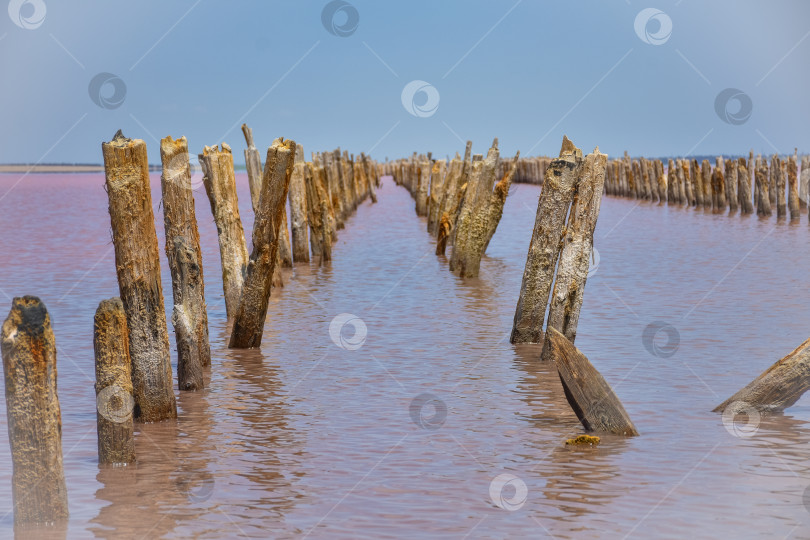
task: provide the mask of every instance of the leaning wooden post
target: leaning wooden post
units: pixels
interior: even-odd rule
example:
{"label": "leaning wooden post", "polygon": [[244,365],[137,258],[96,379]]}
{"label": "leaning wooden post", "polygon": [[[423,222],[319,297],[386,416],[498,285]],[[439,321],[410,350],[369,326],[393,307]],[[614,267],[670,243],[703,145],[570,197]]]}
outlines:
{"label": "leaning wooden post", "polygon": [[799,200],[797,167],[797,161],[795,156],[789,156],[787,164],[787,171],[789,195],[788,202],[791,220],[798,219],[800,218]]}
{"label": "leaning wooden post", "polygon": [[307,172],[307,164],[304,158],[303,147],[299,145],[296,149],[295,162],[289,186],[289,194],[292,242],[292,254],[294,262],[306,262],[310,262],[308,238],[307,196],[306,192],[305,179]]}
{"label": "leaning wooden post", "polygon": [[294,164],[296,144],[291,140],[276,139],[268,150],[266,158],[259,211],[256,216],[253,234],[254,244],[238,309],[235,317],[229,345],[230,348],[255,348],[260,346],[264,327],[279,243],[279,228],[287,197],[290,180]]}
{"label": "leaning wooden post", "polygon": [[64,474],[61,439],[61,414],[57,391],[57,370],[56,347],[49,315],[45,306],[36,296],[13,298],[11,310],[2,327],[2,354],[4,367],[6,408],[12,463],[12,498],[15,525],[50,523],[68,517],[67,493]]}
{"label": "leaning wooden post", "polygon": [[172,319],[175,330],[178,359],[178,389],[183,390],[200,390],[204,388],[203,367],[211,365],[207,313],[205,301],[202,260],[190,174],[187,142],[185,137],[175,140],[167,137],[161,140],[160,146],[163,169],[161,181],[165,231],[165,247],[172,278],[173,301],[174,305]]}
{"label": "leaning wooden post", "polygon": [[788,355],[779,360],[745,387],[736,393],[714,409],[714,412],[724,412],[726,408],[736,403],[743,404],[760,412],[772,413],[781,411],[797,402],[802,395],[810,388],[810,339],[808,339]]}
{"label": "leaning wooden post", "polygon": [[547,172],[539,199],[535,224],[530,244],[525,267],[510,340],[513,343],[542,343],[542,331],[554,274],[559,254],[566,216],[574,194],[575,183],[579,176],[582,160],[582,153],[568,138],[564,137],[559,158],[552,161]]}
{"label": "leaning wooden post", "polygon": [[499,161],[498,139],[495,138],[486,158],[481,161],[474,162],[462,207],[459,214],[454,239],[453,249],[449,263],[449,271],[458,272],[461,277],[477,277],[480,265],[481,251],[484,247],[485,235],[488,229],[487,223],[492,193]]}
{"label": "leaning wooden post", "polygon": [[222,265],[223,285],[227,318],[231,319],[235,314],[238,306],[248,259],[245,236],[239,213],[232,154],[229,147],[223,143],[221,152],[215,145],[213,148],[206,146],[199,159],[204,172],[203,180],[217,229],[220,254]]}
{"label": "leaning wooden post", "polygon": [[128,331],[124,309],[120,297],[101,301],[95,314],[93,339],[95,362],[98,450],[99,463],[108,464],[123,464],[134,463],[136,459],[135,452],[133,418],[134,399],[131,378],[131,363],[128,342]]}
{"label": "leaning wooden post", "polygon": [[588,274],[593,246],[593,238],[601,203],[607,155],[600,153],[598,147],[585,157],[581,177],[577,183],[575,197],[565,229],[564,246],[561,251],[549,311],[547,327],[556,329],[564,335],[569,341],[574,342]]}
{"label": "leaning wooden post", "polygon": [[244,152],[245,159],[251,197],[252,208],[255,214],[258,204],[259,194],[261,190],[262,169],[260,153],[254,144],[252,129],[245,124],[242,124],[242,130],[247,144],[247,148]]}
{"label": "leaning wooden post", "polygon": [[158,246],[152,206],[146,145],[142,140],[125,138],[119,130],[111,142],[102,144],[116,265],[120,293],[127,319],[135,404],[135,419],[144,422],[155,422],[177,417],[175,397],[173,389],[169,342],[160,272]]}
{"label": "leaning wooden post", "polygon": [[629,436],[637,436],[638,432],[618,398],[610,386],[582,352],[578,349],[556,329],[549,327],[545,336],[544,349],[556,365],[566,398],[585,429],[593,432]]}

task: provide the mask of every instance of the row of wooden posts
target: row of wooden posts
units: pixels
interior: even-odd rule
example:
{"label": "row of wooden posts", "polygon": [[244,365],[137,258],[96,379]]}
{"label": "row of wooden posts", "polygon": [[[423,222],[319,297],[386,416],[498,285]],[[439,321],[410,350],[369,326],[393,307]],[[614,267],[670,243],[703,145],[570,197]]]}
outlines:
{"label": "row of wooden posts", "polygon": [[607,157],[596,149],[585,157],[566,136],[558,158],[532,158],[520,160],[519,153],[509,162],[500,161],[497,137],[485,157],[481,154],[471,155],[472,143],[468,140],[463,160],[458,153],[448,166],[445,160],[432,161],[431,154],[414,154],[409,158],[386,162],[382,171],[408,190],[414,198],[416,214],[426,218],[428,233],[436,238],[436,255],[444,255],[448,243],[452,247],[448,268],[462,277],[478,277],[482,257],[500,221],[511,184],[516,177],[528,182],[539,177],[545,179],[540,195],[511,335],[511,342],[517,344],[543,344],[541,358],[555,361],[569,401],[585,427],[596,432],[635,435],[637,431],[613,391],[583,354],[573,346],[593,248],[593,236],[603,195]]}
{"label": "row of wooden posts", "polygon": [[[279,267],[314,261],[321,265],[330,261],[337,232],[366,198],[375,202],[380,173],[378,164],[362,153],[357,159],[344,151],[313,153],[311,162],[305,161],[302,147],[291,140],[276,139],[268,149],[263,167],[249,127],[242,125],[247,145],[245,154],[254,218],[251,253],[249,257],[238,206],[232,151],[228,145],[205,147],[199,158],[204,174],[204,184],[218,232],[226,313],[232,325],[229,348],[250,348],[260,346],[272,286],[282,286]],[[134,422],[156,422],[177,416],[146,147],[142,140],[125,138],[120,130],[110,142],[102,144],[120,297],[101,301],[94,317],[94,343],[99,463],[124,464],[135,462]],[[13,299],[11,311],[2,328],[2,350],[9,435],[13,463],[12,486],[15,525],[48,524],[68,516],[67,495],[61,450],[61,413],[57,393],[56,345],[47,308],[38,297],[27,296]],[[165,247],[172,278],[173,310],[171,318],[175,330],[178,360],[177,385],[182,392],[203,389],[203,371],[211,362],[202,262],[186,138],[167,137],[160,141],[162,202],[164,207]],[[290,240],[285,205],[290,199]]]}
{"label": "row of wooden posts", "polygon": [[650,160],[645,158],[631,159],[626,153],[623,159],[610,161],[605,189],[609,195],[613,195],[650,200],[654,202],[702,207],[716,211],[726,211],[750,214],[756,210],[758,216],[771,216],[775,211],[778,218],[786,217],[789,211],[790,219],[798,219],[810,196],[810,156],[799,157],[797,153],[791,156],[781,157],[775,154],[769,159],[750,152],[747,160],[743,157],[726,159],[719,155],[713,167],[708,158],[699,163],[696,159],[669,159],[666,165],[660,160]]}

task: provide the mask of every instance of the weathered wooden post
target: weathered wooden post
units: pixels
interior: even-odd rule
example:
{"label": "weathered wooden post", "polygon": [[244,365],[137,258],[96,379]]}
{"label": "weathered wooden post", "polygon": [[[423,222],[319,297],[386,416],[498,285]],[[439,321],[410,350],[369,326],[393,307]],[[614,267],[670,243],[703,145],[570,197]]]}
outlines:
{"label": "weathered wooden post", "polygon": [[808,197],[810,197],[810,156],[801,156],[801,165],[799,174],[800,180],[799,196],[800,202],[800,207],[803,208],[808,207]]}
{"label": "weathered wooden post", "polygon": [[732,213],[737,210],[739,200],[737,192],[738,186],[738,169],[736,160],[730,159],[724,162],[725,168],[725,176],[726,198],[729,208]]}
{"label": "weathered wooden post", "polygon": [[768,172],[768,193],[771,207],[774,207],[778,205],[777,187],[781,170],[781,165],[780,167],[778,157],[775,153],[771,159],[771,160]]}
{"label": "weathered wooden post", "polygon": [[439,214],[441,202],[444,194],[447,164],[445,160],[437,160],[434,164],[431,173],[431,185],[428,209],[428,220],[427,229],[429,233],[435,236],[436,229],[441,216]]}
{"label": "weathered wooden post", "polygon": [[568,138],[564,137],[559,157],[550,164],[539,199],[536,219],[525,267],[510,340],[513,343],[542,343],[542,331],[554,274],[560,250],[566,216],[574,194],[575,184],[578,178],[582,164],[582,153]]}
{"label": "weathered wooden post", "polygon": [[593,246],[593,238],[601,203],[607,155],[600,153],[598,147],[585,157],[581,175],[577,183],[574,200],[568,218],[563,239],[564,245],[560,254],[549,311],[547,327],[556,329],[564,335],[569,341],[574,342],[588,274]]}
{"label": "weathered wooden post", "polygon": [[477,277],[480,264],[480,255],[475,245],[477,240],[483,241],[482,237],[485,232],[487,215],[499,160],[498,142],[497,137],[488,152],[486,159],[473,163],[472,169],[465,197],[458,217],[453,247],[449,264],[450,271],[457,272],[463,277]]}
{"label": "weathered wooden post", "polygon": [[305,184],[307,200],[308,221],[311,229],[310,242],[313,256],[319,257],[319,264],[323,264],[331,259],[331,240],[328,222],[329,217],[328,198],[325,189],[326,182],[324,169],[317,158],[313,156],[312,166],[305,178]]}
{"label": "weathered wooden post", "polygon": [[765,413],[779,412],[792,405],[810,388],[810,338],[793,351],[778,361],[750,383],[714,409],[714,412],[724,412],[727,407],[736,403],[743,403],[747,406]]}
{"label": "weathered wooden post", "polygon": [[291,140],[276,139],[268,149],[265,165],[259,211],[256,216],[253,234],[254,243],[237,312],[235,317],[229,345],[230,348],[255,348],[260,346],[265,322],[277,252],[279,245],[279,228],[286,201],[294,163],[296,144]]}
{"label": "weathered wooden post", "polygon": [[637,436],[638,432],[615,393],[599,372],[593,366],[584,354],[559,332],[550,326],[545,336],[544,349],[549,358],[555,362],[568,402],[587,431],[628,436]]}
{"label": "weathered wooden post", "polygon": [[764,216],[772,216],[772,211],[770,201],[768,175],[768,171],[767,166],[763,165],[759,159],[757,159],[756,181],[759,195],[758,199],[757,215]]}
{"label": "weathered wooden post", "polygon": [[238,307],[248,258],[245,236],[239,212],[231,148],[224,143],[221,152],[217,146],[204,148],[203,154],[199,155],[199,160],[204,172],[203,180],[217,229],[219,246],[222,265],[223,285],[227,318],[232,319]]}
{"label": "weathered wooden post", "polygon": [[244,152],[245,159],[251,197],[252,208],[255,214],[258,204],[259,195],[261,191],[262,167],[260,154],[254,143],[252,129],[245,124],[242,124],[242,130],[247,144],[247,148]]}
{"label": "weathered wooden post", "polygon": [[178,389],[183,390],[199,390],[204,388],[203,367],[211,365],[207,313],[205,301],[202,260],[190,174],[187,142],[185,137],[175,140],[168,136],[159,142],[163,168],[161,181],[166,243],[165,247],[172,278],[173,301],[174,305],[172,319],[175,330],[178,355]]}
{"label": "weathered wooden post", "polygon": [[101,301],[98,307],[94,319],[95,384],[97,411],[98,457],[100,464],[123,464],[134,463],[136,459],[135,451],[133,417],[134,400],[131,378],[131,364],[128,341],[128,331],[124,309],[120,297]]}
{"label": "weathered wooden post", "polygon": [[787,173],[785,163],[780,159],[775,158],[776,163],[775,166],[775,170],[777,173],[776,181],[777,197],[777,217],[780,218],[786,216],[787,211],[786,206],[786,179]]}
{"label": "weathered wooden post", "polygon": [[743,214],[751,214],[753,211],[753,206],[751,194],[750,180],[750,176],[746,167],[745,158],[739,158],[737,164],[738,173],[737,174],[739,190],[738,190],[742,215]]}
{"label": "weathered wooden post", "polygon": [[789,156],[787,164],[787,175],[789,187],[789,195],[788,202],[791,220],[799,219],[800,215],[799,200],[797,166],[797,161],[795,156]]}
{"label": "weathered wooden post", "polygon": [[310,261],[309,252],[307,204],[307,198],[305,182],[305,177],[307,173],[307,164],[304,158],[303,146],[298,145],[296,149],[295,162],[289,185],[289,195],[291,222],[292,246],[292,254],[294,262],[303,262],[307,263]]}
{"label": "weathered wooden post", "polygon": [[704,159],[701,163],[700,172],[703,184],[703,197],[704,207],[713,208],[716,203],[716,197],[713,196],[712,168],[708,159]]}
{"label": "weathered wooden post", "polygon": [[169,343],[160,273],[158,245],[153,214],[146,145],[142,140],[125,138],[119,129],[111,142],[102,144],[117,274],[121,298],[127,318],[135,405],[135,420],[143,422],[154,422],[177,417],[176,404],[173,390]]}
{"label": "weathered wooden post", "polygon": [[36,296],[13,298],[11,310],[2,327],[2,356],[4,365],[6,410],[12,461],[12,498],[15,525],[46,524],[68,517],[67,493],[63,467],[61,437],[61,414],[57,391],[57,369],[56,346],[49,315],[45,306]]}
{"label": "weathered wooden post", "polygon": [[419,171],[418,186],[416,194],[416,214],[419,216],[427,216],[427,199],[431,176],[432,164],[427,160],[419,161]]}

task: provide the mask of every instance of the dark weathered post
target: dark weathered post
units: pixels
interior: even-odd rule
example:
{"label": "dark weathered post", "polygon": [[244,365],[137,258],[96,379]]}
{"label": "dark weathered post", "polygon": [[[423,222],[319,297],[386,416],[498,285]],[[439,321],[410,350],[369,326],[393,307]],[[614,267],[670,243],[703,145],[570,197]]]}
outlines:
{"label": "dark weathered post", "polygon": [[67,493],[64,474],[61,439],[61,414],[57,391],[57,375],[56,346],[49,315],[45,306],[36,296],[13,298],[11,310],[2,327],[2,354],[4,367],[6,408],[12,463],[12,499],[15,525],[50,523],[68,517]]}
{"label": "dark weathered post", "polygon": [[102,464],[123,464],[134,463],[136,459],[135,453],[133,415],[134,402],[131,378],[131,363],[128,342],[128,330],[123,305],[120,299],[116,297],[100,302],[94,317],[95,386],[97,410],[98,458]]}
{"label": "dark weathered post", "polygon": [[307,164],[305,160],[302,146],[297,146],[295,162],[289,186],[289,194],[291,225],[293,262],[303,262],[307,263],[310,261],[309,250],[307,204],[307,198],[305,182],[305,177],[307,173]]}
{"label": "dark weathered post", "polygon": [[550,305],[547,327],[554,328],[563,334],[569,341],[574,342],[588,274],[593,246],[593,237],[600,209],[602,196],[607,155],[600,153],[598,147],[585,157],[581,177],[577,183],[575,196],[565,228],[564,245],[561,252]]}
{"label": "dark weathered post", "polygon": [[172,380],[169,343],[160,273],[158,245],[153,214],[146,145],[142,140],[125,138],[120,129],[111,142],[102,144],[116,265],[120,293],[127,319],[135,404],[135,419],[144,422],[154,422],[177,417]]}
{"label": "dark weathered post", "polygon": [[552,161],[547,172],[539,199],[536,219],[525,267],[510,340],[513,343],[542,343],[542,331],[554,274],[560,250],[566,216],[574,194],[575,184],[578,178],[582,164],[582,152],[565,136],[558,159]]}

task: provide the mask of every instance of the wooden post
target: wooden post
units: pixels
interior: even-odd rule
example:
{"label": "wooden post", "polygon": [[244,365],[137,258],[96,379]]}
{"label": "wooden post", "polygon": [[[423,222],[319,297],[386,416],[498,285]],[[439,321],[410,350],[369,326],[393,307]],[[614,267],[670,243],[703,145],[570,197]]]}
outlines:
{"label": "wooden post", "polygon": [[800,203],[800,207],[804,208],[808,207],[808,199],[810,196],[810,156],[802,156],[800,162],[801,166],[799,174],[800,182],[799,195]]}
{"label": "wooden post", "polygon": [[545,336],[544,349],[556,365],[567,400],[586,430],[593,432],[629,436],[637,436],[638,432],[618,398],[610,386],[582,352],[578,349],[556,329],[549,327]]}
{"label": "wooden post", "polygon": [[558,259],[565,221],[582,164],[582,153],[568,138],[564,137],[559,157],[550,164],[539,199],[535,224],[525,266],[510,342],[514,343],[542,343],[542,330],[554,273]]}
{"label": "wooden post", "polygon": [[750,176],[746,167],[745,158],[739,158],[737,164],[738,173],[737,174],[739,191],[738,192],[740,201],[741,211],[742,214],[751,214],[753,211],[753,206],[751,194],[750,180]]}
{"label": "wooden post", "polygon": [[424,160],[419,163],[419,171],[418,186],[416,194],[416,214],[419,216],[427,216],[427,200],[428,192],[431,176],[431,172],[432,166],[430,161]]}
{"label": "wooden post", "polygon": [[676,188],[678,180],[677,175],[680,168],[680,162],[669,159],[668,162],[667,174],[668,178],[667,183],[667,201],[669,205],[679,203]]}
{"label": "wooden post", "polygon": [[449,266],[450,271],[457,272],[463,277],[477,277],[479,270],[481,253],[487,229],[488,212],[499,159],[498,142],[497,137],[488,152],[486,159],[474,162],[462,207],[458,218],[452,251]]}
{"label": "wooden post", "polygon": [[102,144],[108,198],[117,273],[120,293],[127,319],[135,404],[135,419],[144,422],[155,422],[176,417],[176,403],[173,389],[169,342],[160,272],[158,246],[152,206],[146,145],[142,140],[125,138],[119,129],[111,142]]}
{"label": "wooden post", "polygon": [[778,206],[777,185],[781,170],[781,165],[780,167],[778,157],[775,153],[771,159],[768,177],[768,193],[771,207]]}
{"label": "wooden post", "polygon": [[15,525],[45,524],[68,517],[67,493],[63,467],[61,436],[61,414],[57,391],[57,369],[56,346],[49,315],[45,306],[36,296],[13,298],[11,310],[2,327],[2,351],[5,379],[6,410],[12,462],[12,496]]}
{"label": "wooden post", "polygon": [[310,169],[305,177],[305,186],[307,198],[307,204],[308,222],[311,230],[310,241],[313,256],[318,256],[320,265],[331,259],[331,239],[329,235],[327,197],[324,187],[326,183],[325,171],[317,157],[313,156],[313,160]]}
{"label": "wooden post", "polygon": [[777,171],[776,183],[777,195],[777,217],[780,218],[786,216],[786,178],[787,174],[784,162],[780,159],[775,159],[776,163],[775,167],[775,171]]}
{"label": "wooden post", "polygon": [[757,214],[763,216],[771,216],[772,212],[769,193],[768,170],[766,166],[762,164],[758,158],[757,163],[756,180],[759,196],[757,211]]}
{"label": "wooden post", "polygon": [[251,197],[252,208],[255,214],[258,205],[259,195],[261,191],[262,167],[260,154],[254,143],[252,129],[245,124],[242,124],[242,130],[247,144],[247,148],[244,152],[245,159]]}
{"label": "wooden post", "polygon": [[431,173],[431,185],[428,209],[428,218],[427,229],[430,234],[435,235],[440,218],[439,209],[443,197],[446,177],[446,160],[437,160],[434,164]]}
{"label": "wooden post", "polygon": [[199,160],[204,172],[203,180],[217,229],[220,254],[222,265],[223,285],[227,318],[231,320],[237,311],[248,259],[245,236],[239,213],[232,154],[229,147],[223,143],[223,148],[221,152],[217,146],[204,148],[203,154],[199,155]]}
{"label": "wooden post", "polygon": [[577,183],[574,199],[565,228],[564,243],[560,256],[550,306],[547,326],[561,332],[569,341],[574,342],[588,274],[593,246],[593,236],[599,213],[601,203],[607,155],[600,153],[598,147],[585,157],[581,176]]}
{"label": "wooden post", "polygon": [[307,211],[307,198],[305,182],[305,177],[307,173],[307,164],[304,158],[303,147],[299,145],[296,149],[295,162],[289,185],[289,199],[292,230],[292,253],[294,262],[309,262],[308,220]]}
{"label": "wooden post", "polygon": [[742,403],[761,412],[779,412],[792,405],[810,388],[810,338],[792,352],[778,361],[750,383],[714,409],[714,412],[724,412],[728,406],[737,403]]}
{"label": "wooden post", "polygon": [[[442,218],[447,211],[458,190],[463,164],[458,153],[451,161],[444,179],[441,198],[437,210],[435,229],[434,236],[438,238],[440,233]],[[449,227],[449,215],[447,221]]]}
{"label": "wooden post", "polygon": [[724,161],[722,157],[717,157],[714,173],[715,184],[714,189],[716,202],[715,209],[723,212],[727,206],[726,195],[724,165]]}
{"label": "wooden post", "polygon": [[95,386],[97,410],[98,458],[101,464],[123,464],[134,463],[136,459],[135,453],[133,415],[134,401],[131,377],[131,362],[128,343],[128,332],[125,313],[121,299],[116,297],[101,302],[98,307],[94,319]]}
{"label": "wooden post", "polygon": [[708,159],[704,159],[701,163],[700,173],[702,177],[703,187],[703,196],[704,206],[708,208],[713,208],[716,204],[716,197],[712,195],[714,194],[712,178],[712,168]]}
{"label": "wooden post", "polygon": [[291,140],[276,139],[268,150],[266,158],[259,211],[256,216],[253,234],[254,244],[238,309],[235,317],[229,345],[230,348],[256,348],[260,346],[264,327],[279,241],[279,226],[283,213],[294,163],[296,144]]}
{"label": "wooden post", "polygon": [[789,156],[787,164],[787,173],[789,193],[788,202],[791,220],[800,218],[799,200],[797,167],[797,161],[795,156]]}
{"label": "wooden post", "polygon": [[738,173],[737,163],[736,160],[731,159],[727,161],[724,161],[725,171],[726,200],[732,213],[737,211],[739,198],[737,193],[738,181],[737,177]]}
{"label": "wooden post", "polygon": [[200,390],[204,388],[203,367],[211,366],[207,314],[205,299],[202,260],[190,174],[187,142],[185,137],[175,140],[167,137],[161,140],[160,147],[163,170],[161,181],[165,231],[165,247],[172,278],[173,301],[174,305],[172,319],[175,330],[178,355],[178,389],[183,390]]}

